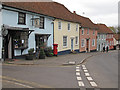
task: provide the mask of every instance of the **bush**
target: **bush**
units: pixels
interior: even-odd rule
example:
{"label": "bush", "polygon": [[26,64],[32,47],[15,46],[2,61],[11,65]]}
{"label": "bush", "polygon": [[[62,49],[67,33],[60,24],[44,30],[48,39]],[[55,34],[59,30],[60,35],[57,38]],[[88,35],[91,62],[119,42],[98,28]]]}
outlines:
{"label": "bush", "polygon": [[34,48],[32,48],[28,50],[28,54],[30,55],[34,53]]}
{"label": "bush", "polygon": [[53,52],[52,47],[46,47],[48,48],[44,48],[46,49],[44,50],[47,57],[49,57],[53,56]]}
{"label": "bush", "polygon": [[40,48],[40,56],[39,54],[40,58],[41,59],[45,59],[45,53],[43,48]]}

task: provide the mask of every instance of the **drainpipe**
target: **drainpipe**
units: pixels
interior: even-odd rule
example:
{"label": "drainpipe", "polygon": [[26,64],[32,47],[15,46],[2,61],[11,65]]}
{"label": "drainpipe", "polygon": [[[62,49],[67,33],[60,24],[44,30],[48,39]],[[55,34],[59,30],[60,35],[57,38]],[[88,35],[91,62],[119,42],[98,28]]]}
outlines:
{"label": "drainpipe", "polygon": [[2,5],[0,1],[0,61],[2,61],[2,49],[3,43],[2,40],[3,42],[2,33]]}

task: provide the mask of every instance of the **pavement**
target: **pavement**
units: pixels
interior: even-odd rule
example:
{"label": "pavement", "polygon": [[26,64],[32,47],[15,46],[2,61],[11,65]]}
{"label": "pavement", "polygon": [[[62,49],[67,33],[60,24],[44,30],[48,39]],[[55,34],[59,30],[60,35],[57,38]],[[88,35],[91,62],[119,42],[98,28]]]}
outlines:
{"label": "pavement", "polygon": [[13,61],[7,61],[3,62],[3,65],[7,65],[5,64],[10,65],[42,65],[46,66],[44,65],[51,66],[56,66],[71,65],[76,65],[81,63],[86,59],[97,54],[101,54],[101,52],[91,52],[89,53],[82,53],[72,54],[60,55],[56,57],[57,56],[51,57],[46,57],[46,59],[38,59],[30,60],[16,59]]}

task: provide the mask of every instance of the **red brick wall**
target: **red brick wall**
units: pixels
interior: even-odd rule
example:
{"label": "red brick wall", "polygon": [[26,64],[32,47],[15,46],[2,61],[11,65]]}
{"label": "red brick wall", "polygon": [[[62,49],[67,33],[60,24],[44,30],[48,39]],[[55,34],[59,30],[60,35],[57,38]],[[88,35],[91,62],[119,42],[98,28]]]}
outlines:
{"label": "red brick wall", "polygon": [[[84,35],[82,35],[82,29],[80,29],[80,40],[79,38],[80,42],[79,40],[80,44],[80,52],[86,51],[86,49],[87,45],[86,44],[87,44],[86,39],[87,38],[91,38],[89,39],[89,43],[90,47],[89,45],[89,51],[92,50],[96,50],[97,48],[97,30],[95,30],[95,34],[93,36],[93,32],[94,30],[93,29],[89,29],[89,30],[89,34],[87,34],[87,30],[88,30],[87,28],[84,28]],[[85,40],[85,46],[83,47],[81,47],[81,40],[84,39]],[[95,46],[92,46],[92,39],[95,39]]]}
{"label": "red brick wall", "polygon": [[[114,45],[113,34],[107,34],[106,40],[109,44],[109,49],[113,49],[114,47],[113,48]],[[110,43],[111,41],[111,45]]]}

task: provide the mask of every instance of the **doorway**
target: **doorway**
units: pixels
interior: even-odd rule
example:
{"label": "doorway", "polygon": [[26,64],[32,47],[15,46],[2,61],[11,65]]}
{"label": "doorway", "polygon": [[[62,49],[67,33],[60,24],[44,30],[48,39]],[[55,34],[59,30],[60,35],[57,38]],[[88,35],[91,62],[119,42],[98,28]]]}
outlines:
{"label": "doorway", "polygon": [[89,52],[89,39],[86,39],[86,51]]}
{"label": "doorway", "polygon": [[71,51],[73,51],[73,40],[75,39],[71,39]]}

